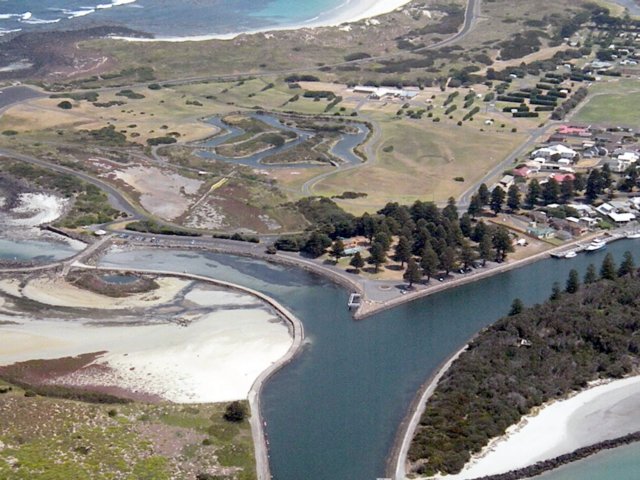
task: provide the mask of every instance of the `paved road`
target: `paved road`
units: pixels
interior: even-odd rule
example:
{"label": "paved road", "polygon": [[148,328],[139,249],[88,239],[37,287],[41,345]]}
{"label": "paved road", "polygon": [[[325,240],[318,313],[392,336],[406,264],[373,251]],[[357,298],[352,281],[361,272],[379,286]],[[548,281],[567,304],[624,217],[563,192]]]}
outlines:
{"label": "paved road", "polygon": [[130,200],[121,192],[107,183],[92,176],[67,167],[48,162],[29,155],[22,154],[6,148],[0,148],[0,156],[4,156],[36,165],[62,173],[72,175],[94,185],[104,191],[109,197],[110,202],[114,207],[134,218],[140,218],[141,215]]}
{"label": "paved road", "polygon": [[530,149],[540,142],[541,137],[546,136],[551,129],[557,128],[560,122],[552,122],[544,126],[536,128],[530,131],[529,137],[525,142],[521,144],[503,160],[486,173],[482,178],[477,181],[464,192],[459,198],[457,203],[459,208],[466,210],[470,202],[470,198],[474,195],[482,183],[488,184],[502,172],[512,167],[515,160],[520,157]]}
{"label": "paved road", "polygon": [[[489,184],[491,181],[496,179],[501,172],[512,167],[513,162],[524,153],[540,143],[540,139],[548,134],[549,130],[557,128],[562,124],[570,123],[572,118],[592,99],[599,96],[608,94],[605,92],[599,92],[601,93],[589,94],[561,121],[550,120],[546,125],[539,127],[530,130],[528,139],[518,147],[501,162],[493,168],[464,192],[459,198],[457,203],[460,210],[466,211],[470,201],[471,196],[477,191],[481,183]],[[628,93],[639,93],[635,90]]]}
{"label": "paved road", "polygon": [[312,196],[313,192],[312,189],[318,182],[336,174],[361,168],[366,165],[374,163],[377,158],[374,148],[379,142],[381,135],[381,129],[376,122],[364,116],[361,117],[372,125],[372,134],[369,139],[366,139],[364,145],[365,161],[358,164],[342,164],[337,167],[337,169],[324,173],[312,178],[303,184],[301,188],[302,194],[306,196]]}
{"label": "paved road", "polygon": [[9,106],[32,98],[36,98],[46,96],[46,95],[29,87],[21,86],[14,87],[11,87],[0,89],[0,112],[7,108]]}

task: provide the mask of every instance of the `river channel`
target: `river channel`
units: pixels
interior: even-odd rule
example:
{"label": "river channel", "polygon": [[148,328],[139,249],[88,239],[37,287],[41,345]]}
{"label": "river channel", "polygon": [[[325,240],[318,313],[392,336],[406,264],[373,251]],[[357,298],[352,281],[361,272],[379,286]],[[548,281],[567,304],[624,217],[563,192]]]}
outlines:
{"label": "river channel", "polygon": [[[476,332],[506,313],[513,299],[518,296],[528,305],[544,301],[549,295],[553,281],[565,282],[570,268],[576,268],[582,275],[590,262],[599,265],[605,255],[604,251],[581,255],[571,260],[549,259],[410,303],[357,322],[352,320],[346,308],[348,292],[324,279],[302,270],[229,255],[147,249],[109,253],[102,261],[102,265],[168,270],[201,274],[253,288],[273,297],[287,307],[303,321],[308,342],[301,354],[272,378],[265,387],[262,403],[267,426],[272,473],[275,480],[371,480],[384,476],[386,459],[392,447],[397,430],[417,390],[445,359],[458,349]],[[622,240],[606,247],[619,262],[625,250],[630,250],[640,261],[640,240]],[[582,461],[549,476],[544,480],[562,480],[584,476],[565,476],[573,469],[584,469]],[[587,461],[605,464],[612,455],[604,453]],[[588,476],[589,480],[633,477],[613,477],[603,473],[598,476]],[[630,468],[640,469],[640,459],[635,455]],[[615,455],[623,454],[627,450],[617,449]]]}
{"label": "river channel", "polygon": [[[262,169],[287,168],[299,168],[318,167],[318,163],[295,163],[271,164],[263,163],[264,159],[291,149],[313,137],[313,132],[286,125],[274,116],[267,114],[256,114],[251,117],[276,129],[295,133],[297,137],[281,146],[262,151],[246,157],[236,158],[219,155],[214,150],[217,146],[241,136],[245,133],[244,129],[224,123],[220,117],[211,117],[205,121],[221,129],[224,133],[197,143],[205,149],[198,152],[200,156],[230,163],[239,164]],[[364,141],[370,130],[363,124],[356,122],[349,122],[345,125],[354,126],[359,132],[341,134],[340,138],[330,150],[331,154],[342,160],[343,165],[352,165],[361,163],[362,159],[355,155],[353,149]]]}

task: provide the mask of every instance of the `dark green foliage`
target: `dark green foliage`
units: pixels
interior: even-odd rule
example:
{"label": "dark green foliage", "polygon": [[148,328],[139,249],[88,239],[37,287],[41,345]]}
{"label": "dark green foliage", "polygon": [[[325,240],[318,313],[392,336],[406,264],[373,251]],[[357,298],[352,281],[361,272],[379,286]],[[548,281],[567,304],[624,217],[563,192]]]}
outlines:
{"label": "dark green foliage", "polygon": [[597,199],[599,194],[603,192],[604,188],[604,184],[599,170],[593,169],[590,173],[587,179],[586,186],[585,195],[588,201],[592,202]]}
{"label": "dark green foliage", "polygon": [[500,186],[496,186],[491,194],[490,206],[496,215],[502,211],[502,207],[504,203],[505,197],[506,195],[504,191]]}
{"label": "dark green foliage", "polygon": [[318,257],[324,254],[326,250],[331,244],[331,240],[327,234],[321,233],[317,231],[314,231],[301,249],[305,253],[313,257]]}
{"label": "dark green foliage", "polygon": [[594,264],[589,264],[585,273],[584,280],[583,278],[583,283],[586,285],[594,283],[597,281],[597,276],[596,269]]}
{"label": "dark green foliage", "polygon": [[632,254],[628,250],[624,254],[623,260],[618,271],[618,276],[620,277],[629,276],[633,276],[635,272],[636,267],[635,266],[635,262]]}
{"label": "dark green foliage", "polygon": [[120,91],[115,94],[117,96],[123,96],[130,99],[142,99],[146,97],[143,94],[137,93],[129,89],[125,89]]}
{"label": "dark green foliage", "polygon": [[501,226],[496,229],[492,239],[493,247],[496,252],[496,259],[499,263],[505,260],[508,253],[513,251],[513,245],[508,230],[504,227]]}
{"label": "dark green foliage", "polygon": [[226,421],[237,423],[242,422],[246,418],[247,414],[247,410],[246,406],[242,403],[238,401],[234,401],[229,404],[226,408],[223,417]]}
{"label": "dark green foliage", "polygon": [[333,244],[330,252],[333,257],[335,257],[336,261],[336,262],[344,255],[345,247],[344,243],[341,239],[337,239]]}
{"label": "dark green foliage", "polygon": [[99,94],[98,92],[91,91],[87,92],[69,93],[56,94],[50,95],[50,98],[56,99],[57,98],[68,98],[76,101],[80,101],[85,100],[91,102],[95,102],[98,100]]}
{"label": "dark green foliage", "polygon": [[422,277],[420,269],[416,261],[412,258],[410,258],[407,263],[407,268],[403,275],[403,279],[409,283],[409,287],[412,287],[414,283],[417,283]]}
{"label": "dark green foliage", "polygon": [[95,142],[108,145],[120,146],[124,146],[127,142],[126,137],[123,133],[116,131],[114,124],[98,129],[88,131],[89,135]]}
{"label": "dark green foliage", "polygon": [[359,272],[361,268],[363,268],[365,264],[364,260],[361,255],[360,252],[356,252],[350,261],[350,265],[354,268],[356,272]]}
{"label": "dark green foliage", "polygon": [[541,188],[538,181],[534,178],[529,184],[527,193],[525,201],[527,206],[532,209],[537,203],[541,193]]}
{"label": "dark green foliage", "polygon": [[70,101],[64,100],[66,101],[59,102],[57,106],[62,109],[72,109],[73,107],[73,106]]}
{"label": "dark green foliage", "polygon": [[332,196],[331,198],[342,199],[354,199],[367,197],[368,195],[367,193],[361,192],[346,191],[341,194]]}
{"label": "dark green foliage", "polygon": [[601,265],[600,274],[600,279],[613,280],[616,278],[616,267],[615,262],[611,253],[607,253]]}
{"label": "dark green foliage", "polygon": [[420,265],[422,269],[423,275],[427,277],[427,281],[428,280],[437,273],[439,262],[438,256],[434,250],[429,246],[422,253],[420,261]]}
{"label": "dark green foliage", "polygon": [[476,106],[470,110],[463,118],[464,121],[466,121],[470,119],[472,119],[473,116],[479,112],[480,112],[480,107]]}
{"label": "dark green foliage", "polygon": [[447,106],[448,105],[459,95],[459,91],[455,91],[448,95],[443,104],[443,106]]}
{"label": "dark green foliage", "polygon": [[555,179],[551,178],[543,185],[542,192],[543,203],[546,205],[556,203],[558,203],[559,199],[560,191],[560,187],[558,183]]}
{"label": "dark green foliage", "polygon": [[370,254],[369,262],[374,265],[375,271],[377,273],[380,267],[386,260],[386,250],[383,245],[379,242],[374,242],[371,246],[369,250]]}
{"label": "dark green foliage", "polygon": [[286,77],[285,78],[285,82],[289,83],[296,82],[304,81],[307,82],[316,82],[320,80],[319,78],[313,75],[303,74],[304,75],[293,74]]}
{"label": "dark green foliage", "polygon": [[561,292],[560,283],[558,282],[554,282],[552,286],[552,290],[551,294],[549,298],[549,301],[556,301],[560,299],[561,297]]}
{"label": "dark green foliage", "polygon": [[306,240],[303,235],[290,235],[288,236],[279,237],[274,243],[274,245],[278,250],[285,251],[300,251]]}
{"label": "dark green foliage", "polygon": [[332,200],[324,197],[308,197],[298,201],[295,205],[299,211],[313,226],[326,232],[333,238],[338,236],[345,237],[349,237],[353,235],[355,227],[355,217],[345,211]]}
{"label": "dark green foliage", "polygon": [[400,236],[398,242],[395,247],[394,260],[401,262],[401,266],[404,267],[404,263],[410,261],[412,254],[412,247],[411,243],[408,238],[404,236]]}
{"label": "dark green foliage", "polygon": [[156,137],[147,139],[147,144],[151,146],[161,145],[166,144],[172,144],[177,142],[176,138],[175,138],[171,136],[163,136],[159,137]]}
{"label": "dark green foliage", "polygon": [[515,298],[517,299],[514,299],[511,305],[508,315],[511,316],[517,315],[523,312],[524,310],[524,305],[521,299],[519,298]]}
{"label": "dark green foliage", "polygon": [[500,54],[502,60],[506,60],[524,57],[538,50],[541,46],[540,37],[545,37],[546,35],[543,31],[537,30],[530,30],[524,32],[515,34],[513,37],[500,43],[499,46],[501,47]]}
{"label": "dark green foliage", "polygon": [[317,99],[324,98],[331,100],[332,100],[337,97],[336,96],[333,92],[329,91],[305,91],[303,95],[304,97]]}
{"label": "dark green foliage", "polygon": [[510,210],[514,211],[520,209],[520,194],[519,189],[517,185],[514,184],[509,187],[507,194],[507,205]]}
{"label": "dark green foliage", "polygon": [[199,236],[201,234],[168,225],[162,225],[152,220],[145,220],[141,221],[133,222],[126,225],[126,230],[138,232],[158,234],[182,236]]}
{"label": "dark green foliage", "polygon": [[457,473],[473,452],[479,451],[491,438],[502,435],[507,427],[517,422],[533,408],[553,399],[560,398],[573,391],[585,388],[590,381],[603,378],[619,378],[640,365],[637,346],[632,339],[640,330],[637,312],[640,307],[640,279],[625,277],[616,280],[585,286],[574,295],[561,295],[559,300],[527,309],[516,315],[504,318],[480,333],[444,375],[427,405],[409,452],[410,462],[424,461],[423,474]]}
{"label": "dark green foliage", "polygon": [[579,275],[576,269],[572,269],[569,274],[566,285],[565,292],[572,294],[576,293],[579,289],[580,285]]}
{"label": "dark green foliage", "polygon": [[354,53],[348,54],[344,56],[344,60],[348,62],[365,59],[367,58],[371,58],[371,55],[367,53],[363,52],[356,52]]}
{"label": "dark green foliage", "polygon": [[478,191],[478,195],[480,202],[481,205],[484,206],[488,205],[490,200],[490,193],[486,184],[482,183],[479,187]]}

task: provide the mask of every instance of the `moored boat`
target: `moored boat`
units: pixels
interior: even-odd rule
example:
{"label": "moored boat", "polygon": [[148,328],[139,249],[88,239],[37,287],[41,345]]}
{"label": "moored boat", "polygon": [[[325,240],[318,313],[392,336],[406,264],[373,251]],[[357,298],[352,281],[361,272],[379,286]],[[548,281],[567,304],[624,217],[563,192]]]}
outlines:
{"label": "moored boat", "polygon": [[631,239],[636,239],[640,238],[640,230],[636,230],[626,234],[626,238]]}
{"label": "moored boat", "polygon": [[565,253],[564,258],[571,259],[569,258],[574,258],[577,256],[577,252],[575,250],[571,250]]}
{"label": "moored boat", "polygon": [[596,251],[601,249],[605,247],[606,246],[606,242],[604,240],[600,239],[595,239],[584,249],[587,251]]}

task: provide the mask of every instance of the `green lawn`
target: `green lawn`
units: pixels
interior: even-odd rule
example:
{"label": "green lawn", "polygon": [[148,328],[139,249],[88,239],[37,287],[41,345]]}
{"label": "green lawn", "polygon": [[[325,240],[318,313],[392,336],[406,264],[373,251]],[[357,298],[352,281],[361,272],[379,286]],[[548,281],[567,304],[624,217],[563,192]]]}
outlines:
{"label": "green lawn", "polygon": [[594,97],[572,118],[577,122],[595,124],[619,125],[635,127],[640,123],[640,91],[622,94],[602,94]]}

